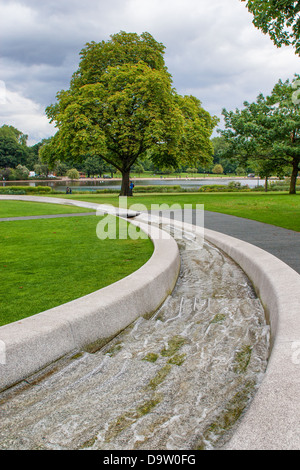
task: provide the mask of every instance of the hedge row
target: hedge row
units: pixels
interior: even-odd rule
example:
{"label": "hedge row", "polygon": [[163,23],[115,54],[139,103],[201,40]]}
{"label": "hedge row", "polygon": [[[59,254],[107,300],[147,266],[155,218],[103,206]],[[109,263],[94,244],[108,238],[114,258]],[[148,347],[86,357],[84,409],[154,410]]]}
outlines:
{"label": "hedge row", "polygon": [[[181,192],[185,192],[186,190],[182,188],[178,185],[179,186],[172,186],[148,185],[146,186],[135,186],[133,190],[135,194],[136,193],[164,193]],[[118,193],[121,191],[118,189],[100,189],[95,191],[97,194],[114,193]]]}
{"label": "hedge row", "polygon": [[48,193],[52,192],[52,188],[47,186],[39,186],[35,187],[31,186],[8,186],[4,187],[0,187],[0,194],[13,194],[17,195],[21,194]]}
{"label": "hedge row", "polygon": [[252,190],[247,186],[240,186],[242,187],[236,186],[230,186],[230,184],[228,185],[205,185],[200,187],[198,191],[201,192],[239,192],[243,191],[244,192],[248,192]]}

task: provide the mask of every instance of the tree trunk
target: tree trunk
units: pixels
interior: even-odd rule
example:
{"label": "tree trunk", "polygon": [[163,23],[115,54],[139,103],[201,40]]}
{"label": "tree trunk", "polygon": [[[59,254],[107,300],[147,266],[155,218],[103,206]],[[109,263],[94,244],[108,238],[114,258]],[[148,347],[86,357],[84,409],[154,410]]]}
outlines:
{"label": "tree trunk", "polygon": [[122,180],[120,196],[129,196],[129,185],[130,171],[122,171]]}
{"label": "tree trunk", "polygon": [[265,179],[265,192],[268,192],[268,176],[266,176]]}
{"label": "tree trunk", "polygon": [[295,158],[293,160],[293,167],[290,184],[290,189],[289,194],[296,194],[296,188],[297,178],[299,170],[299,160]]}

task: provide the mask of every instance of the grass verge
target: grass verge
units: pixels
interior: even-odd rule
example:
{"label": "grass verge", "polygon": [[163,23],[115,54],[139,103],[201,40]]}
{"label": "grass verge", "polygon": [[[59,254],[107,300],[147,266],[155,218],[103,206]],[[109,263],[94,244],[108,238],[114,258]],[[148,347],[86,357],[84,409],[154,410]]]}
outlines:
{"label": "grass verge", "polygon": [[44,215],[67,214],[76,213],[93,212],[93,210],[89,209],[72,206],[47,203],[32,202],[26,201],[4,200],[0,200],[0,218],[32,216],[40,215]]}

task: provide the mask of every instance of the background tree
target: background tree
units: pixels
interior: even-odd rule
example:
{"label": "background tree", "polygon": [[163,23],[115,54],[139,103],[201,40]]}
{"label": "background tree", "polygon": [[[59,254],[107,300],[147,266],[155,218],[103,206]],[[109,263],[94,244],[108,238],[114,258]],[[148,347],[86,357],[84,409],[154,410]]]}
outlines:
{"label": "background tree", "polygon": [[49,168],[47,163],[42,162],[39,160],[34,166],[34,170],[36,175],[39,176],[43,176],[47,177],[49,173]]}
{"label": "background tree", "polygon": [[213,167],[212,172],[212,173],[217,174],[223,174],[224,172],[223,168],[221,164],[217,164]]}
{"label": "background tree", "polygon": [[78,170],[75,168],[71,169],[69,169],[66,174],[66,176],[72,180],[79,179],[80,176]]}
{"label": "background tree", "polygon": [[64,163],[59,161],[57,161],[53,169],[57,177],[58,176],[65,176],[69,166]]}
{"label": "background tree", "polygon": [[4,168],[0,168],[0,180],[9,180],[11,176],[12,172],[12,169],[8,167]]}
{"label": "background tree", "polygon": [[295,74],[295,80],[291,83],[288,79],[283,83],[280,79],[273,89],[270,97],[268,97],[268,103],[272,106],[273,112],[273,127],[276,131],[273,142],[273,147],[274,155],[278,158],[283,157],[284,164],[292,166],[290,189],[290,194],[295,194],[297,179],[300,168],[300,103],[299,99],[295,99],[295,89],[294,84],[299,82],[300,75]]}
{"label": "background tree", "polygon": [[263,33],[268,34],[276,46],[280,47],[283,45],[292,45],[296,48],[296,53],[300,55],[300,2],[292,0],[240,0],[244,2],[247,1],[246,5],[248,9],[254,16],[253,23],[257,28],[261,29]]}
{"label": "background tree", "polygon": [[28,136],[16,128],[5,124],[0,129],[0,168],[8,167],[14,169],[19,165],[25,165],[28,169],[32,170],[38,159],[38,149],[41,144],[37,144],[31,147],[27,147],[27,142]]}
{"label": "background tree", "polygon": [[247,166],[249,162],[256,165],[260,173],[267,177],[274,173],[282,172],[283,168],[288,165],[291,169],[290,194],[295,194],[297,177],[299,171],[300,157],[300,124],[299,105],[293,102],[293,88],[289,80],[283,83],[280,79],[273,89],[271,95],[265,98],[261,93],[255,103],[244,102],[244,110],[227,111],[223,110],[225,122],[225,130],[220,132],[230,145],[226,151],[227,156],[238,158],[240,166]]}
{"label": "background tree", "polygon": [[14,137],[8,137],[10,136],[5,137],[0,135],[0,167],[6,167],[15,168],[19,164],[25,164],[28,156],[27,149],[26,147],[18,143]]}
{"label": "background tree", "polygon": [[144,167],[141,162],[137,161],[133,166],[132,168],[132,172],[133,170],[134,172],[139,174],[139,175],[143,174],[145,170],[144,171]]}
{"label": "background tree", "polygon": [[238,162],[236,158],[226,158],[226,154],[230,146],[223,136],[218,136],[211,139],[213,145],[214,151],[213,160],[214,164],[218,164],[222,165],[225,174],[235,174],[238,166]]}
{"label": "background tree", "polygon": [[27,180],[29,176],[29,171],[27,167],[19,164],[14,171],[15,171],[15,175],[16,179],[21,180]]}
{"label": "background tree", "polygon": [[200,101],[193,97],[181,97],[173,90],[171,77],[166,68],[163,57],[164,46],[156,41],[149,33],[144,33],[140,36],[134,33],[119,32],[107,42],[87,44],[81,53],[81,60],[78,71],[73,75],[69,90],[57,93],[57,103],[48,107],[46,112],[51,122],[55,122],[58,130],[53,139],[41,149],[42,157],[51,162],[55,158],[63,161],[71,158],[82,162],[86,155],[100,155],[109,164],[113,166],[122,173],[121,195],[128,195],[130,170],[135,162],[148,156],[156,165],[177,167],[182,158],[192,164],[195,160],[206,161],[211,160],[212,146],[209,139],[216,122],[201,106]]}
{"label": "background tree", "polygon": [[1,137],[10,138],[14,139],[16,142],[26,148],[28,136],[20,131],[16,128],[5,124],[0,129],[0,135]]}

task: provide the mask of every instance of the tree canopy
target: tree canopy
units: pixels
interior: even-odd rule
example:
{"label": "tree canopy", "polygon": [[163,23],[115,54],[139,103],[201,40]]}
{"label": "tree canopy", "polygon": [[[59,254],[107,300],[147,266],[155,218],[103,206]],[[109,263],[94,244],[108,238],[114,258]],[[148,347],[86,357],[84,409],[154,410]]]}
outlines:
{"label": "tree canopy", "polygon": [[81,162],[87,156],[98,155],[122,173],[122,182],[121,195],[128,195],[130,169],[137,160],[150,155],[155,164],[177,167],[180,161],[184,160],[191,163],[197,161],[203,163],[211,161],[213,151],[210,139],[216,120],[203,109],[199,100],[191,96],[180,96],[172,87],[172,81],[164,62],[164,46],[156,41],[149,33],[144,33],[140,36],[134,33],[119,32],[106,42],[90,43],[82,50],[79,68],[73,75],[69,90],[57,93],[57,102],[46,109],[47,117],[55,123],[58,130],[50,143],[41,149],[41,156],[52,163],[57,159],[63,161],[71,158]]}
{"label": "tree canopy", "polygon": [[283,45],[294,45],[297,54],[300,55],[300,2],[292,0],[240,0],[247,3],[246,5],[248,9],[254,16],[253,23],[257,28],[261,29],[263,33],[268,34],[276,46],[280,47]]}
{"label": "tree canopy", "polygon": [[15,168],[19,164],[26,164],[27,155],[26,148],[18,143],[13,137],[4,137],[0,135],[0,167],[6,167]]}
{"label": "tree canopy", "polygon": [[225,122],[225,130],[220,132],[230,145],[226,151],[228,156],[235,157],[243,164],[250,160],[255,163],[261,176],[269,176],[273,173],[277,173],[287,166],[291,167],[291,176],[290,193],[294,194],[296,190],[296,182],[300,164],[300,119],[299,106],[295,99],[293,84],[300,76],[296,76],[296,80],[292,83],[288,80],[284,82],[280,80],[274,87],[270,96],[259,95],[255,103],[244,102],[244,109],[232,111],[223,110]]}
{"label": "tree canopy", "polygon": [[4,124],[0,129],[0,137],[13,139],[15,142],[25,147],[27,144],[28,135],[25,134],[16,128],[10,125],[9,125]]}
{"label": "tree canopy", "polygon": [[19,164],[23,165],[26,164],[29,157],[29,150],[27,146],[27,140],[28,136],[20,131],[16,128],[12,126],[6,125],[0,126],[0,168],[16,168]]}

